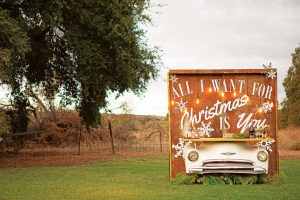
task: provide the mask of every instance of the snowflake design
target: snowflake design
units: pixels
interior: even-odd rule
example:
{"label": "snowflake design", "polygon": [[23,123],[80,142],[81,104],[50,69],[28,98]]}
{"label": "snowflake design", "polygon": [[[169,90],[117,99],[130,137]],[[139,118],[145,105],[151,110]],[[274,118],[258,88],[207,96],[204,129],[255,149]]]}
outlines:
{"label": "snowflake design", "polygon": [[272,63],[270,61],[270,63],[266,65],[264,63],[263,65],[264,69],[268,69],[272,68]]}
{"label": "snowflake design", "polygon": [[276,71],[275,70],[271,70],[266,73],[266,78],[271,78],[272,80],[276,78]]}
{"label": "snowflake design", "polygon": [[186,107],[187,101],[183,101],[182,99],[178,102],[176,102],[178,107],[179,108],[181,112],[186,109]]}
{"label": "snowflake design", "polygon": [[173,143],[172,148],[174,148],[176,151],[175,158],[177,158],[183,155],[183,151],[185,146],[189,146],[192,142],[191,141],[187,142],[184,143],[182,139],[183,138],[179,138],[178,144],[174,145]]}
{"label": "snowflake design", "polygon": [[260,141],[253,146],[257,146],[259,150],[259,148],[261,148],[266,149],[264,150],[272,152],[271,145],[271,144],[275,142],[275,140],[268,140],[264,141]]}
{"label": "snowflake design", "polygon": [[197,127],[199,134],[200,132],[200,136],[205,136],[210,137],[210,133],[214,131],[214,130],[211,126],[211,122],[209,122],[206,126],[204,122],[201,122],[202,127],[198,128]]}
{"label": "snowflake design", "polygon": [[171,76],[170,81],[173,83],[171,84],[177,83],[177,80],[180,79],[175,76],[177,75],[171,75],[170,78]]}
{"label": "snowflake design", "polygon": [[272,108],[272,106],[268,100],[267,102],[263,102],[262,105],[261,109],[262,109],[264,113],[267,113],[268,111],[271,112]]}

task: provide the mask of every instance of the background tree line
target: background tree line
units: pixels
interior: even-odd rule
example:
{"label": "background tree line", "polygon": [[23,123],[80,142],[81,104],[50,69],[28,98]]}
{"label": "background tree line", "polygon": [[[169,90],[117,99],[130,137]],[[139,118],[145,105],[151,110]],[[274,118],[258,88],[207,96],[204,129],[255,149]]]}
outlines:
{"label": "background tree line", "polygon": [[280,106],[281,107],[279,111],[279,128],[290,127],[299,127],[300,125],[300,47],[297,47],[292,55],[292,66],[290,66],[287,74],[284,80],[283,85],[285,89],[286,94],[286,98],[283,101]]}

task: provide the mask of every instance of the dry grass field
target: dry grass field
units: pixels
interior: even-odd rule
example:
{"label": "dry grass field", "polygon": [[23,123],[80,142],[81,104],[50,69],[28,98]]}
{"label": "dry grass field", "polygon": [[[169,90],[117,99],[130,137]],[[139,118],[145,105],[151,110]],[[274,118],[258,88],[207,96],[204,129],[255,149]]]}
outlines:
{"label": "dry grass field", "polygon": [[300,151],[300,128],[287,128],[285,129],[279,130],[278,139],[279,143],[279,147],[280,149],[289,150],[296,147],[298,143],[299,147],[298,151],[299,149]]}
{"label": "dry grass field", "polygon": [[279,148],[280,158],[283,159],[300,159],[300,128],[287,128],[285,129],[279,130],[278,139],[279,144]]}

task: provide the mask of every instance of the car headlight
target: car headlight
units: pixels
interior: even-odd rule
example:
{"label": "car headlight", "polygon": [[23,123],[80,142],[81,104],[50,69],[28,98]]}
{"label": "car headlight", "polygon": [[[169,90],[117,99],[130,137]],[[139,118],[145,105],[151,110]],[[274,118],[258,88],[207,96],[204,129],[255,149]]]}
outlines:
{"label": "car headlight", "polygon": [[258,160],[263,162],[267,160],[268,156],[265,151],[259,151],[257,154],[257,156]]}
{"label": "car headlight", "polygon": [[190,161],[194,161],[198,160],[199,156],[198,152],[196,151],[192,151],[188,154],[188,158]]}

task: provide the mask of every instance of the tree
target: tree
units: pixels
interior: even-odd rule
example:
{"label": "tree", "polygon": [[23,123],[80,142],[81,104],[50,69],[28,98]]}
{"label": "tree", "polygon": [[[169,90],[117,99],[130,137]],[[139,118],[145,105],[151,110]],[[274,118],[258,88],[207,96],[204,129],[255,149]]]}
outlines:
{"label": "tree", "polygon": [[300,90],[299,91],[300,85],[300,47],[299,47],[295,49],[295,53],[292,54],[292,63],[284,80],[283,85],[285,89],[286,95],[286,99],[283,101],[282,106],[281,112],[280,121],[283,125],[284,126],[300,126]]}
{"label": "tree", "polygon": [[21,100],[27,103],[22,104],[24,107],[28,102],[28,92],[37,89],[43,92],[44,97],[53,102],[57,94],[60,94],[62,105],[75,104],[79,110],[83,123],[88,126],[98,126],[100,117],[99,109],[107,107],[106,97],[113,92],[119,95],[128,90],[138,95],[145,91],[148,81],[157,77],[159,60],[158,49],[148,47],[145,37],[145,32],[140,25],[152,22],[147,12],[151,7],[150,0],[111,0],[107,1],[89,0],[53,0],[49,1],[39,0],[0,0],[0,77],[1,83],[10,86],[12,100],[17,103]]}

